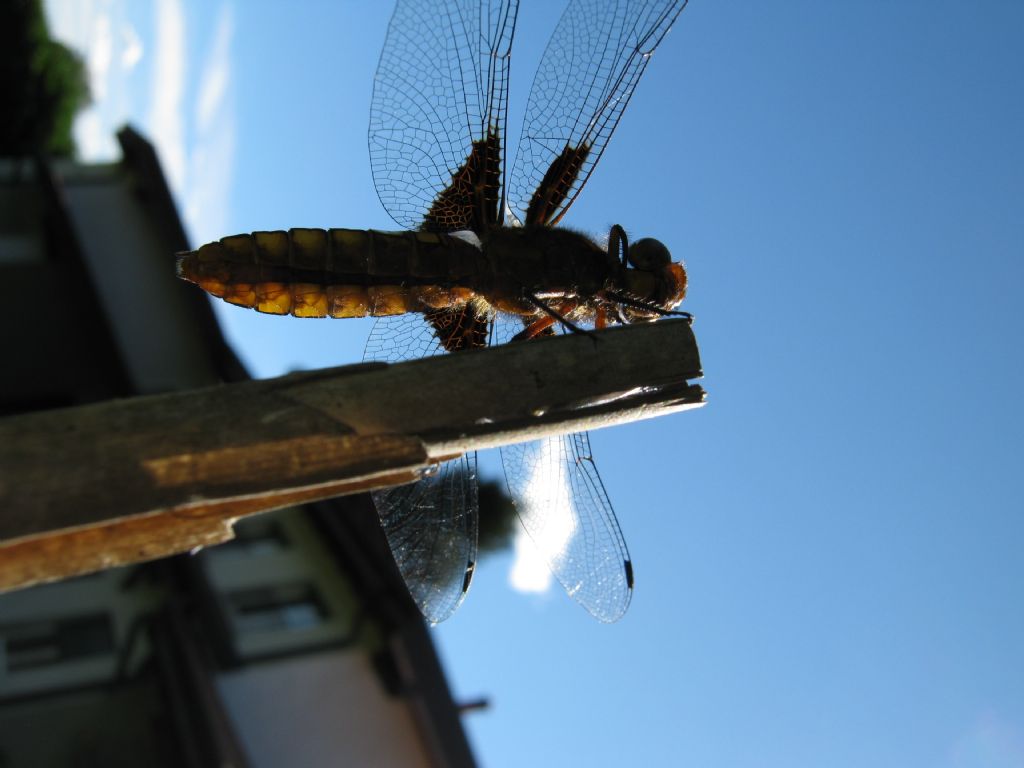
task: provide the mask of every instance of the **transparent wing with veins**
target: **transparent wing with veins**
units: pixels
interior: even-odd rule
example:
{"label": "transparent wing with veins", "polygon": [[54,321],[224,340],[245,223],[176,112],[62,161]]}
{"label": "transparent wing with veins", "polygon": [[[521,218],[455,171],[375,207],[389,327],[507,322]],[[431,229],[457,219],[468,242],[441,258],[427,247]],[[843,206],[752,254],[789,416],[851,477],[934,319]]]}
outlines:
{"label": "transparent wing with veins", "polygon": [[614,622],[626,612],[632,593],[632,566],[623,536],[593,459],[587,433],[574,433],[502,448],[501,453],[507,482],[521,522],[565,591],[595,617],[604,622]]}
{"label": "transparent wing with veins", "polygon": [[[372,492],[372,496],[393,556],[411,595],[426,619],[433,624],[443,621],[459,607],[469,588],[477,557],[478,527],[478,496],[476,456],[475,451],[452,461],[443,462],[417,483]],[[405,314],[377,319],[368,340],[363,360],[395,362],[446,353],[433,330],[419,314]]]}
{"label": "transparent wing with veins", "polygon": [[571,0],[548,43],[532,85],[520,140],[508,183],[507,198],[510,211],[526,224],[557,224],[579,194],[604,151],[652,55],[688,0]]}
{"label": "transparent wing with veins", "polygon": [[511,46],[519,0],[397,0],[374,80],[368,141],[373,175],[379,198],[393,219],[403,228],[435,231],[482,230],[501,221],[500,199]]}
{"label": "transparent wing with veins", "polygon": [[[605,622],[615,622],[626,612],[632,595],[633,569],[626,543],[592,455],[588,433],[582,431],[500,448],[507,485],[521,523],[554,575],[568,594],[596,618]],[[494,327],[498,341],[506,340],[523,326],[500,314]]]}

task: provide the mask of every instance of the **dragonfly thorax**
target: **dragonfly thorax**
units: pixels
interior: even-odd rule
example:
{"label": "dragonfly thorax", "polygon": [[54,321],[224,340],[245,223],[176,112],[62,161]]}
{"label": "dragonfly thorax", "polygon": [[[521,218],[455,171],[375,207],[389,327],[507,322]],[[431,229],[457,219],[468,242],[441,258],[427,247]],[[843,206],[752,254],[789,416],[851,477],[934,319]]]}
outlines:
{"label": "dragonfly thorax", "polygon": [[666,246],[654,239],[646,238],[629,245],[622,227],[613,226],[607,245],[602,245],[586,234],[563,228],[529,226],[520,228],[494,228],[485,234],[481,247],[488,269],[477,290],[498,310],[531,316],[540,312],[533,300],[542,299],[555,314],[563,314],[581,322],[596,321],[600,327],[599,316],[607,321],[633,322],[651,319],[670,311],[683,300],[686,290],[686,272],[681,264],[673,262]]}
{"label": "dragonfly thorax", "polygon": [[483,239],[483,254],[490,268],[493,282],[490,292],[496,295],[504,294],[518,296],[528,293],[541,297],[592,297],[606,286],[619,270],[619,265],[608,252],[587,235],[569,229],[540,226],[500,227],[489,231]]}

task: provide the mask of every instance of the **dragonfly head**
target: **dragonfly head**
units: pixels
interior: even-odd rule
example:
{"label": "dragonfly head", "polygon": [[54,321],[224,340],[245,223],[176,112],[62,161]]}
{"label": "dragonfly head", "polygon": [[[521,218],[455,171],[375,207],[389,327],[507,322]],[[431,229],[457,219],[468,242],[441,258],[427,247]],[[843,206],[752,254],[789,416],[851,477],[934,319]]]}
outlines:
{"label": "dragonfly head", "polygon": [[647,271],[655,271],[670,263],[671,257],[669,250],[663,243],[653,238],[642,238],[629,245],[626,254],[627,261],[634,268]]}
{"label": "dragonfly head", "polygon": [[631,268],[623,271],[623,281],[620,299],[628,297],[629,301],[621,301],[621,311],[627,321],[632,322],[652,319],[669,311],[681,303],[686,294],[687,276],[683,263],[672,262],[670,252],[664,244],[654,238],[643,238],[629,245],[626,254],[626,260]]}

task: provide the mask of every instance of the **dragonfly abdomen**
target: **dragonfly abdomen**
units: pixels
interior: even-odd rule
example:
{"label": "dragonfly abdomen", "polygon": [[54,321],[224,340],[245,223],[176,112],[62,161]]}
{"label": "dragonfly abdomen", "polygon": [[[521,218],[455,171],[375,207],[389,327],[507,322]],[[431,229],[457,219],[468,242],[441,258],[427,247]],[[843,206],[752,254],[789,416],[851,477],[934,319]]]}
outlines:
{"label": "dragonfly abdomen", "polygon": [[416,231],[388,232],[334,228],[325,230],[304,228],[285,231],[265,231],[226,237],[179,256],[177,274],[227,302],[269,314],[336,318],[391,315],[459,305],[473,298],[486,269],[479,247],[446,234]]}

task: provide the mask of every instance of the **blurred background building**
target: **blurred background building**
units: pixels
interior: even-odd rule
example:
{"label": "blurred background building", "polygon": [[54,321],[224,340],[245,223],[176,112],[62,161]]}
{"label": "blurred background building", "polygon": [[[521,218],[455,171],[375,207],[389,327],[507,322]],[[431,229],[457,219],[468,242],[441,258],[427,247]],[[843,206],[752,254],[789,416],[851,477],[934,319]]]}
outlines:
{"label": "blurred background building", "polygon": [[[324,764],[462,766],[474,761],[431,638],[398,573],[368,497],[350,497],[260,516],[238,524],[236,540],[218,548],[0,595],[0,766],[87,765],[264,766]],[[120,130],[121,162],[85,166],[71,159],[71,142],[58,139],[84,94],[58,84],[78,83],[74,56],[47,40],[36,3],[15,3],[23,38],[10,37],[3,73],[4,98],[26,108],[12,111],[0,139],[0,335],[4,361],[0,378],[0,416],[77,405],[111,398],[181,390],[247,378],[246,372],[224,340],[204,295],[174,278],[173,254],[189,247],[153,146],[130,127]]]}

